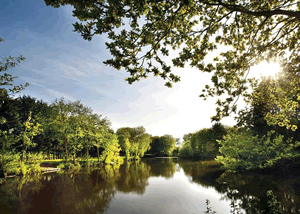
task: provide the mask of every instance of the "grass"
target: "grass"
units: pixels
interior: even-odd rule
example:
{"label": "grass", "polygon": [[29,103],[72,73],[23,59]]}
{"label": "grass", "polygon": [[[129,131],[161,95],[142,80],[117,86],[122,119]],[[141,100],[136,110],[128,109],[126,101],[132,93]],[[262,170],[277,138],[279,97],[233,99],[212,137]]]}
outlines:
{"label": "grass", "polygon": [[[45,159],[41,161],[41,166],[44,167],[56,167],[61,164],[64,164],[65,163],[65,159],[55,159],[51,160]],[[98,158],[96,157],[91,157],[93,158],[89,158],[89,161],[93,163],[97,163],[98,162]],[[81,158],[77,158],[76,161],[81,162],[79,163],[85,162],[85,159]],[[120,156],[124,161],[125,157],[126,156]]]}

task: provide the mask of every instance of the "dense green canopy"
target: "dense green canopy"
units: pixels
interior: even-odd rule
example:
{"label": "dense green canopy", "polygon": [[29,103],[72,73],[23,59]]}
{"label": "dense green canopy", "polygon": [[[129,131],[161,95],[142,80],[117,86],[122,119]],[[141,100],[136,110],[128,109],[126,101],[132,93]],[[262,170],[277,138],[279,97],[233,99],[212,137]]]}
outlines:
{"label": "dense green canopy", "polygon": [[[275,59],[280,61],[289,72],[299,75],[298,71],[299,65],[300,5],[298,1],[294,0],[279,1],[271,0],[251,1],[231,0],[201,0],[197,1],[189,0],[126,0],[116,1],[94,0],[85,1],[81,0],[44,0],[46,4],[56,7],[63,5],[74,5],[73,16],[80,20],[74,24],[74,31],[80,33],[84,39],[91,40],[94,35],[106,33],[111,41],[105,44],[113,57],[104,63],[118,69],[124,69],[131,74],[127,80],[130,84],[151,74],[162,77],[166,82],[166,86],[171,87],[173,82],[177,82],[181,79],[172,71],[172,66],[183,67],[188,64],[204,72],[212,72],[212,86],[206,85],[203,91],[202,97],[227,95],[218,101],[217,114],[213,119],[218,120],[236,110],[236,101],[240,95],[244,95],[249,87],[254,85],[254,80],[247,77],[251,66],[265,60]],[[211,61],[206,60],[207,54],[219,48],[221,53]],[[166,61],[172,48],[180,53],[172,59],[172,64]],[[299,89],[299,85],[295,85],[295,94]]]}

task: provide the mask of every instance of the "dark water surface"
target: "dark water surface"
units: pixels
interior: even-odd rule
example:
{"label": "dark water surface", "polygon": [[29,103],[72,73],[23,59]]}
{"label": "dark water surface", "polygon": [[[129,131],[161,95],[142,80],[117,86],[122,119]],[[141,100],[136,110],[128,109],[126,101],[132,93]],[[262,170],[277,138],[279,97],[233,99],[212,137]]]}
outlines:
{"label": "dark water surface", "polygon": [[253,173],[241,174],[224,173],[214,162],[198,162],[182,161],[177,159],[155,158],[149,158],[136,163],[125,163],[119,167],[109,165],[99,169],[79,172],[51,173],[38,176],[27,176],[20,178],[9,179],[6,183],[0,186],[0,213],[27,213],[31,214],[42,213],[52,214],[61,213],[81,213],[92,214],[106,213],[110,214],[161,213],[183,214],[203,213],[206,209],[205,199],[210,200],[210,207],[218,213],[230,213],[231,204],[239,205],[243,213],[266,213],[267,205],[266,191],[272,190],[280,202],[283,213],[300,213],[300,174],[296,170],[292,173],[276,175],[262,175]]}

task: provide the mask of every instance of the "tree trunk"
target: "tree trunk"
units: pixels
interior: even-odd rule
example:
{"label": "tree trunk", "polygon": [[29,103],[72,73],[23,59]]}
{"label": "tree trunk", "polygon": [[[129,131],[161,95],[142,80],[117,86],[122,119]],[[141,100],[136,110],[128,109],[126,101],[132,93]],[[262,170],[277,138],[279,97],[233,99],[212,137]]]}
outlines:
{"label": "tree trunk", "polygon": [[87,147],[86,150],[86,155],[88,159],[89,156],[89,147]]}
{"label": "tree trunk", "polygon": [[67,143],[67,139],[68,138],[64,137],[64,142],[65,152],[66,158],[66,162],[68,162],[68,154]]}
{"label": "tree trunk", "polygon": [[100,162],[99,147],[95,147],[97,148],[97,154],[98,162]]}

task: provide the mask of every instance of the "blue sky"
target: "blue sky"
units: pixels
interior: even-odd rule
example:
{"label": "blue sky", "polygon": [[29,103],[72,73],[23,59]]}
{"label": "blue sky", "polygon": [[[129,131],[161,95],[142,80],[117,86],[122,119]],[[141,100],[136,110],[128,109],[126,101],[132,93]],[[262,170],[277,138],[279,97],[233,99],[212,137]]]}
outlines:
{"label": "blue sky", "polygon": [[[175,137],[181,137],[187,133],[193,132],[202,128],[211,126],[210,117],[214,115],[215,99],[204,101],[198,97],[204,85],[210,82],[210,75],[187,67],[183,69],[174,68],[175,73],[180,74],[182,82],[173,85],[172,89],[166,88],[162,79],[153,77],[130,85],[124,80],[128,75],[125,71],[118,71],[106,66],[102,62],[111,57],[104,44],[107,39],[105,35],[95,36],[92,41],[86,41],[77,33],[73,32],[72,24],[77,20],[72,17],[72,7],[51,8],[45,6],[44,0],[5,0],[0,2],[0,35],[5,41],[0,44],[0,56],[17,56],[21,54],[27,59],[14,69],[8,71],[18,77],[14,84],[23,84],[27,82],[31,85],[19,94],[25,94],[50,102],[62,97],[70,101],[80,100],[83,104],[92,108],[95,112],[107,117],[111,120],[114,129],[126,126],[132,127],[144,126],[147,132],[153,135],[171,134]],[[229,125],[234,123],[232,118],[227,118],[223,123]]]}

